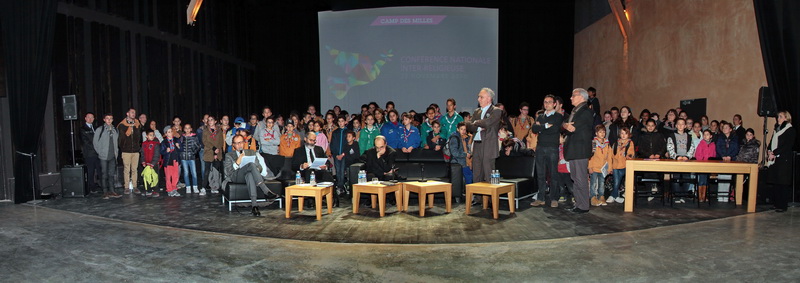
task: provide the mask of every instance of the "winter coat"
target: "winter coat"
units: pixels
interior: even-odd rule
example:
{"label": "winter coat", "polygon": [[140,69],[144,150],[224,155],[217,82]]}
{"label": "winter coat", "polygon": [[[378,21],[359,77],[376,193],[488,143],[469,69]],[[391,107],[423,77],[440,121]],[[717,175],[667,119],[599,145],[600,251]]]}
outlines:
{"label": "winter coat", "polygon": [[737,161],[745,162],[750,163],[758,163],[759,151],[760,145],[761,145],[760,141],[754,138],[749,141],[745,140],[741,146],[738,154],[736,158]]}

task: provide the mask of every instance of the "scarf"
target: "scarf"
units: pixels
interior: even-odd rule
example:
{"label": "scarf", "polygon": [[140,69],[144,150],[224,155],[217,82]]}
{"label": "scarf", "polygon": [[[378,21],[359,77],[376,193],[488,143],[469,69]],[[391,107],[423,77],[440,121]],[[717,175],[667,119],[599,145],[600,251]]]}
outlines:
{"label": "scarf", "polygon": [[132,123],[127,123],[127,119],[123,119],[118,125],[124,125],[128,127],[125,134],[130,137],[133,132],[133,128],[139,128],[141,125],[138,119],[134,119],[134,122]]}
{"label": "scarf", "polygon": [[788,129],[792,127],[793,126],[789,123],[785,123],[784,127],[781,130],[779,125],[776,128],[776,132],[772,137],[770,150],[773,151],[778,148],[779,137]]}

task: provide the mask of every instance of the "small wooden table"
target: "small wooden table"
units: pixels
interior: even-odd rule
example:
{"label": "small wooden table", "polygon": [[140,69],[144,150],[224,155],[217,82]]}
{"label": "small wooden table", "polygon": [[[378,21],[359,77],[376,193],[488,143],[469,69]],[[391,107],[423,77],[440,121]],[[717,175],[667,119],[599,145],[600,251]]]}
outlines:
{"label": "small wooden table", "polygon": [[451,205],[452,185],[448,183],[434,181],[424,182],[413,181],[415,182],[409,182],[403,183],[404,197],[403,196],[404,209],[407,213],[410,192],[417,193],[419,198],[419,215],[423,217],[425,216],[426,204],[426,194],[428,201],[428,207],[432,208],[433,206],[435,193],[444,193],[447,213],[451,213]]}
{"label": "small wooden table", "polygon": [[688,161],[631,159],[626,161],[625,200],[626,198],[624,212],[633,212],[634,184],[634,175],[636,171],[653,172],[686,173],[706,173],[737,174],[736,179],[735,193],[736,197],[736,205],[742,205],[743,193],[744,174],[750,174],[747,212],[755,212],[756,206],[756,198],[758,179],[758,165],[756,164],[732,161],[724,161],[716,160],[702,161],[692,160]]}
{"label": "small wooden table", "polygon": [[308,185],[293,185],[285,188],[284,192],[286,205],[285,210],[285,218],[291,218],[290,213],[292,206],[292,197],[298,197],[298,211],[302,213],[303,207],[304,197],[314,197],[316,202],[315,209],[316,207],[316,219],[321,221],[322,213],[322,197],[325,196],[327,200],[327,206],[328,214],[332,214],[333,194],[333,186],[319,187]]}
{"label": "small wooden table", "polygon": [[376,209],[376,197],[379,208],[380,217],[385,216],[386,198],[386,194],[394,192],[396,199],[398,211],[403,211],[402,184],[398,183],[394,185],[385,185],[381,183],[376,184],[370,183],[356,184],[352,185],[353,189],[352,193],[353,197],[353,213],[357,214],[359,210],[359,202],[361,193],[371,194],[371,207]]}
{"label": "small wooden table", "polygon": [[513,183],[508,183],[492,184],[485,182],[480,182],[466,185],[466,196],[465,203],[467,204],[466,209],[466,214],[469,215],[471,206],[470,203],[474,194],[482,194],[483,198],[482,202],[484,210],[488,208],[488,200],[490,196],[492,201],[493,218],[498,220],[499,212],[498,214],[499,204],[499,196],[503,194],[508,194],[508,200],[511,214],[515,214],[514,195],[514,189],[515,187]]}

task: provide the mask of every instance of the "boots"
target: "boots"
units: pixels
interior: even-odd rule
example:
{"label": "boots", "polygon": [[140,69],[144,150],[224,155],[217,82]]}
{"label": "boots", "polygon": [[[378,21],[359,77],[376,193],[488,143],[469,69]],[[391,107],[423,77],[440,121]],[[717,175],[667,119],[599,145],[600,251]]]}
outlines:
{"label": "boots", "polygon": [[698,197],[700,202],[706,202],[706,200],[707,186],[698,186]]}
{"label": "boots", "polygon": [[604,196],[600,196],[600,198],[598,200],[598,205],[596,206],[605,206],[607,205],[606,200]]}
{"label": "boots", "polygon": [[599,201],[597,198],[598,197],[593,196],[590,201],[591,206],[600,206]]}

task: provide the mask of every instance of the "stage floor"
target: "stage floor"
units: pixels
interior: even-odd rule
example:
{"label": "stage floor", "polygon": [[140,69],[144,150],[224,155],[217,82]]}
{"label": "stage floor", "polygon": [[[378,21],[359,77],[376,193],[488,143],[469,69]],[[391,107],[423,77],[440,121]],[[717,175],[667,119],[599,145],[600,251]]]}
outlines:
{"label": "stage floor", "polygon": [[[174,198],[163,196],[156,198],[147,198],[137,195],[126,195],[118,199],[103,200],[97,194],[84,198],[63,198],[44,201],[40,205],[44,207],[121,220],[188,229],[251,236],[326,242],[420,244],[502,242],[549,239],[632,231],[664,226],[689,223],[746,214],[744,206],[737,207],[731,203],[704,204],[699,208],[694,203],[676,204],[673,209],[667,204],[663,206],[656,200],[650,203],[643,200],[637,204],[635,213],[623,213],[623,204],[612,204],[602,207],[593,207],[588,214],[574,214],[562,208],[535,208],[530,206],[530,200],[521,201],[517,213],[510,216],[506,202],[501,202],[499,220],[492,219],[490,210],[482,210],[479,205],[472,207],[472,215],[465,215],[465,205],[453,203],[452,213],[445,213],[443,200],[437,199],[433,208],[427,210],[425,217],[419,217],[417,203],[412,195],[408,212],[398,212],[395,206],[387,204],[386,217],[380,218],[377,210],[362,205],[359,214],[353,214],[350,199],[342,199],[341,206],[328,215],[324,209],[322,220],[316,221],[314,209],[307,208],[299,213],[295,202],[291,218],[286,220],[284,210],[278,208],[277,202],[261,209],[262,217],[251,217],[249,207],[235,207],[230,213],[222,203],[220,195],[200,196],[196,194]],[[759,211],[767,210],[768,206],[758,206]]]}

